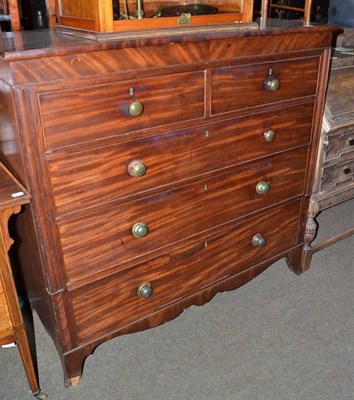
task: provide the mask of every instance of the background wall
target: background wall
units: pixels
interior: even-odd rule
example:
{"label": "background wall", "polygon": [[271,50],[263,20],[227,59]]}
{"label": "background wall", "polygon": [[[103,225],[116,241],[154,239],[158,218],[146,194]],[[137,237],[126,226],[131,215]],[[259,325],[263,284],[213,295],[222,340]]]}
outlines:
{"label": "background wall", "polygon": [[328,23],[333,24],[343,27],[354,27],[354,0],[330,0],[330,5],[328,15]]}

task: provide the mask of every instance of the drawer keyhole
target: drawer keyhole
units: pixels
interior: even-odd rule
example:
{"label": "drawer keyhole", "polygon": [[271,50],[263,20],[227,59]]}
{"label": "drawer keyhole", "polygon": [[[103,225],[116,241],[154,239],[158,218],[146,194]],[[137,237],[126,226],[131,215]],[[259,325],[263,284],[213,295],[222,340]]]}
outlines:
{"label": "drawer keyhole", "polygon": [[347,175],[351,173],[353,171],[349,168],[345,168],[343,171],[343,173]]}
{"label": "drawer keyhole", "polygon": [[354,138],[350,138],[347,142],[349,146],[354,146]]}

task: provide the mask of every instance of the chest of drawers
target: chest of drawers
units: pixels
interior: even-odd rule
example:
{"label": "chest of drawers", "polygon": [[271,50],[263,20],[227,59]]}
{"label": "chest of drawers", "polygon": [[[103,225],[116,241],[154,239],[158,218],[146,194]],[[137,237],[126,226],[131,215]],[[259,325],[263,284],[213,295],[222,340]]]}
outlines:
{"label": "chest of drawers", "polygon": [[42,32],[39,37],[22,34],[23,47],[17,48],[16,37],[5,41],[1,64],[1,86],[2,116],[1,158],[30,189],[33,203],[15,220],[21,243],[18,254],[32,304],[55,343],[63,363],[66,382],[73,385],[80,376],[84,359],[101,343],[113,337],[155,326],[176,317],[187,307],[207,303],[217,292],[234,289],[250,280],[278,259],[285,257],[291,269],[298,273],[309,267],[303,248],[306,218],[314,170],[327,77],[332,31],[327,27],[295,28],[224,32],[220,29],[197,35],[191,33],[178,36],[94,42]]}

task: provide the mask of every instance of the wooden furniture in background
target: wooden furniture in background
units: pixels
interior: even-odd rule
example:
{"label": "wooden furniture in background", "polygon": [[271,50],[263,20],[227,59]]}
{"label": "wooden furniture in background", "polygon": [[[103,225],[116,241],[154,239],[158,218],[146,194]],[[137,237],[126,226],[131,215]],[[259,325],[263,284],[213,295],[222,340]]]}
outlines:
{"label": "wooden furniture in background", "polygon": [[[145,14],[143,19],[136,19],[135,16],[137,0],[127,0],[127,7],[129,10],[129,15],[134,19],[114,19],[113,7],[115,2],[111,0],[103,0],[99,2],[95,0],[76,2],[69,0],[56,0],[57,18],[58,25],[71,28],[99,32],[115,32],[137,30],[169,28],[176,28],[180,25],[184,26],[201,26],[227,23],[232,24],[239,22],[251,22],[253,11],[253,0],[226,0],[221,2],[212,0],[205,1],[205,4],[214,5],[221,11],[216,14],[210,15],[195,15],[190,18],[184,19],[177,17],[151,18],[155,11],[162,6],[183,3],[189,3],[189,1],[163,1],[149,0],[139,1],[143,6]],[[124,11],[124,1],[116,2],[119,10]]]}
{"label": "wooden furniture in background", "polygon": [[45,399],[46,395],[40,391],[37,378],[36,371],[28,341],[24,322],[19,305],[18,297],[12,273],[8,252],[13,242],[9,236],[8,223],[11,216],[20,212],[22,205],[29,203],[30,199],[30,195],[24,188],[0,162],[0,345],[16,342],[19,350],[32,392],[37,399]]}
{"label": "wooden furniture in background", "polygon": [[[311,17],[311,12],[312,0],[269,0],[269,17],[275,17],[274,14],[275,11],[280,12],[291,12],[296,13],[297,16],[296,19],[300,19],[304,21],[309,25]],[[276,17],[281,18],[281,13]],[[288,19],[290,18],[285,18]]]}
{"label": "wooden furniture in background", "polygon": [[53,28],[55,27],[57,23],[56,12],[56,7],[55,0],[46,0],[46,4],[47,14],[48,25],[49,29]]}
{"label": "wooden furniture in background", "polygon": [[[317,163],[313,192],[310,203],[308,229],[314,239],[317,232],[316,216],[322,211],[354,198],[354,78],[354,54],[352,46],[347,49],[343,48],[335,52],[332,59],[328,89],[322,127],[320,150]],[[348,216],[353,223],[352,227],[312,247],[312,254],[354,233],[354,208],[353,214]],[[345,42],[341,38],[341,43]]]}
{"label": "wooden furniture in background", "polygon": [[21,29],[20,15],[19,11],[18,2],[17,0],[1,0],[0,3],[0,14],[6,16],[8,16],[10,21],[12,31],[17,31]]}

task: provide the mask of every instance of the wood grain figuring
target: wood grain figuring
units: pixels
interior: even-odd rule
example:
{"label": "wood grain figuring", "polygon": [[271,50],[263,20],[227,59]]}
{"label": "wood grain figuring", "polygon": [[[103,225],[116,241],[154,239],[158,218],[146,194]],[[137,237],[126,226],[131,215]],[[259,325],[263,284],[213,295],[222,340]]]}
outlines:
{"label": "wood grain figuring", "polygon": [[[73,77],[102,76],[105,74],[115,74],[123,72],[129,73],[135,77],[137,68],[142,70],[160,67],[166,67],[166,65],[185,65],[200,62],[208,58],[209,50],[208,44],[204,42],[194,43],[174,43],[169,46],[153,46],[145,48],[134,47],[119,49],[114,49],[111,51],[102,51],[83,53],[81,48],[79,53],[74,55],[54,56],[45,59],[39,58],[30,59],[25,62],[21,61],[17,61],[13,66],[13,74],[15,82],[39,82],[52,81],[56,79],[63,79]],[[168,51],[171,47],[174,51]]]}
{"label": "wood grain figuring", "polygon": [[[101,85],[51,93],[43,93],[39,97],[42,113],[42,120],[47,150],[55,148],[116,135],[126,134],[133,131],[149,128],[173,122],[204,118],[204,71],[198,72],[163,76],[151,79],[144,79],[106,85]],[[136,100],[142,102],[144,106],[143,114],[137,117],[130,116],[128,111],[129,103]],[[134,95],[128,94],[131,87],[134,91]]]}
{"label": "wood grain figuring", "polygon": [[[312,120],[313,102],[296,107],[279,109],[273,112],[260,114],[251,118],[247,117],[209,125],[191,130],[184,130],[164,135],[150,137],[136,141],[113,145],[86,151],[70,152],[61,157],[57,157],[49,159],[49,167],[56,208],[58,216],[121,198],[132,196],[167,185],[166,189],[177,182],[191,179],[196,176],[289,149],[309,142]],[[141,160],[147,166],[147,174],[143,177],[138,178],[130,176],[128,172],[128,164],[134,160]],[[276,132],[276,138],[271,144],[264,140],[263,133],[270,129]],[[209,154],[213,154],[212,163]]]}
{"label": "wood grain figuring", "polygon": [[[255,264],[269,257],[275,251],[281,251],[295,244],[298,218],[299,202],[283,207],[250,219],[247,223],[233,226],[208,240],[207,245],[203,239],[148,261],[133,268],[105,279],[92,285],[86,286],[71,293],[78,332],[78,341],[81,343],[102,335],[107,331],[113,331],[158,311],[177,302],[181,298],[185,298],[218,282],[226,279],[241,272],[247,264],[247,260],[252,260]],[[154,292],[150,299],[142,299],[136,294],[137,287],[144,282],[151,282]],[[268,239],[265,248],[254,248],[251,243],[252,237],[260,232]]]}
{"label": "wood grain figuring", "polygon": [[325,47],[329,39],[328,32],[313,32],[307,38],[303,35],[292,32],[291,34],[283,34],[281,40],[275,35],[268,37],[248,37],[241,40],[215,40],[211,41],[210,50],[210,56],[212,60],[218,60],[231,59],[240,56],[240,55],[244,57],[258,55],[256,56],[271,54],[282,54],[284,57],[284,51],[288,52],[300,50],[312,49],[316,47]]}
{"label": "wood grain figuring", "polygon": [[[319,58],[312,58],[288,61],[284,62],[275,62],[249,66],[235,67],[227,67],[212,70],[212,88],[211,113],[216,114],[250,107],[261,104],[267,104],[287,100],[293,98],[313,95],[316,93],[318,68]],[[276,91],[272,92],[264,89],[264,82],[269,75],[270,69],[275,77],[280,81],[280,88]]]}
{"label": "wood grain figuring", "polygon": [[[93,275],[97,272],[147,254],[152,251],[183,240],[244,215],[279,202],[302,194],[304,173],[306,167],[307,147],[299,150],[236,170],[231,169],[224,175],[206,177],[192,184],[112,208],[105,206],[102,211],[79,219],[71,219],[59,225],[60,237],[66,273],[69,281],[74,281],[89,274]],[[131,232],[133,225],[138,222],[143,222],[149,226],[150,232],[147,237],[138,239],[133,236]],[[270,183],[271,191],[265,195],[256,194],[256,184],[263,180]],[[73,238],[80,241],[79,248]]]}
{"label": "wood grain figuring", "polygon": [[[233,38],[207,41],[194,40],[190,41],[181,39],[183,43],[176,40],[172,43],[161,39],[155,39],[151,37],[140,42],[146,41],[149,46],[143,47],[137,46],[135,40],[118,42],[106,52],[107,43],[93,43],[87,40],[79,45],[73,38],[58,35],[42,36],[43,45],[48,46],[46,58],[39,53],[25,60],[19,59],[11,65],[13,83],[42,83],[59,79],[98,76],[102,78],[105,74],[113,74],[119,72],[133,72],[139,69],[184,65],[188,63],[204,62],[231,61],[242,60],[242,57],[259,56],[274,56],[289,57],[292,51],[311,49],[316,46],[323,47],[328,43],[330,32],[311,32],[308,38],[299,33],[285,34],[280,31],[273,36],[243,37],[242,32],[237,32],[237,41]],[[77,49],[74,54],[68,51],[71,40]],[[29,43],[32,48],[40,43],[40,37],[33,43]],[[21,53],[22,48],[16,50],[16,54]],[[283,53],[285,47],[290,53]],[[96,51],[92,51],[92,47],[97,47]],[[57,55],[59,46],[61,54]]]}

